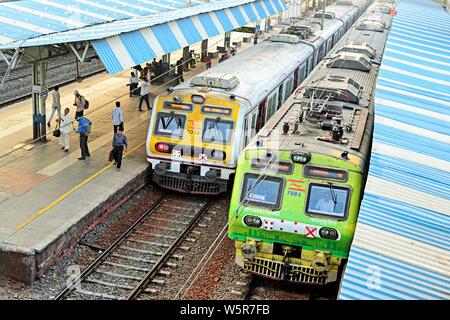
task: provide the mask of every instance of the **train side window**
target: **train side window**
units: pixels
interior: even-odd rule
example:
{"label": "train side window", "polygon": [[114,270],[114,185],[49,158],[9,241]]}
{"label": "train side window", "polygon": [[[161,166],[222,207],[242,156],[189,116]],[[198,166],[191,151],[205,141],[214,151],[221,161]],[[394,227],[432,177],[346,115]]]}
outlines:
{"label": "train side window", "polygon": [[157,116],[157,119],[155,129],[155,134],[158,135],[168,136],[174,138],[182,138],[184,132],[186,120],[186,116],[180,114],[160,112]]}
{"label": "train side window", "polygon": [[258,206],[269,208],[277,211],[280,207],[283,187],[284,183],[282,178],[270,176],[262,176],[255,174],[248,173],[244,175],[244,180],[243,187],[241,193],[241,203],[249,203],[253,205]]}
{"label": "train side window", "polygon": [[347,216],[350,192],[350,188],[334,186],[331,184],[328,185],[312,183],[309,186],[306,208],[306,213],[312,215],[331,217],[339,219],[345,219]]}

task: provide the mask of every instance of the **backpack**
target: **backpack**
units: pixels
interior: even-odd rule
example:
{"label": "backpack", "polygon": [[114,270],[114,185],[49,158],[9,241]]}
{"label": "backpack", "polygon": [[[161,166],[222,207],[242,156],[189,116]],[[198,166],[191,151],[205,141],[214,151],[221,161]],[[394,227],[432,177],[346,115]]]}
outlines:
{"label": "backpack", "polygon": [[84,109],[89,109],[89,101],[87,99],[83,99],[85,100],[84,107]]}

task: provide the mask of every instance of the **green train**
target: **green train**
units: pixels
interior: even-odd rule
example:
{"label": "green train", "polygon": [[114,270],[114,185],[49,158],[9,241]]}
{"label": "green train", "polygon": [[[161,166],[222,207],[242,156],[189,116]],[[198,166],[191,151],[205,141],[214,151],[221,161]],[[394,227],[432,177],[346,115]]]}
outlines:
{"label": "green train", "polygon": [[390,6],[385,2],[377,1],[368,10],[354,25],[332,51],[311,73],[302,84],[253,139],[240,155],[236,173],[229,213],[229,237],[235,241],[236,263],[245,270],[274,279],[322,285],[337,281],[348,257],[363,193],[370,154],[374,118],[373,114],[375,85],[392,17],[389,13]]}

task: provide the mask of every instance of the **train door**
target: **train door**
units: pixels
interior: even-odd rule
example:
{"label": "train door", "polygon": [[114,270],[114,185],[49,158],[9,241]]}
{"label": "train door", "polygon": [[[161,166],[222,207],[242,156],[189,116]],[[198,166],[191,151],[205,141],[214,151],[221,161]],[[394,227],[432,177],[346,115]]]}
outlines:
{"label": "train door", "polygon": [[286,81],[284,86],[284,90],[282,94],[282,103],[279,105],[281,106],[288,98],[291,94],[294,88],[294,74],[292,74]]}
{"label": "train door", "polygon": [[308,59],[307,72],[306,71],[307,75],[309,75],[313,68],[313,59],[314,53],[311,57],[310,55],[309,61]]}
{"label": "train door", "polygon": [[267,105],[266,120],[270,119],[271,116],[276,112],[278,105],[279,100],[278,102],[279,92],[277,88],[274,92],[269,95],[267,101]]}
{"label": "train door", "polygon": [[332,37],[331,37],[327,40],[326,45],[326,50],[325,55],[329,53],[332,47]]}
{"label": "train door", "polygon": [[299,66],[294,72],[294,87],[296,87],[302,82],[298,79],[300,79],[301,73],[301,69]]}
{"label": "train door", "polygon": [[255,129],[256,133],[264,126],[266,118],[266,108],[267,98],[266,98],[258,104],[258,113],[256,121],[256,127]]}

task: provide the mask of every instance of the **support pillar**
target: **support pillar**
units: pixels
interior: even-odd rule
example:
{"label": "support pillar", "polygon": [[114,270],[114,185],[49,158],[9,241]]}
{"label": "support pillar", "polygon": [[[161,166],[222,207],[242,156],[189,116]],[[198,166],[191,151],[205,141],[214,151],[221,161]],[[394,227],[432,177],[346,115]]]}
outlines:
{"label": "support pillar", "polygon": [[47,141],[46,136],[46,104],[45,99],[41,99],[41,92],[45,89],[47,62],[39,62],[41,63],[33,62],[32,65],[32,84],[33,88],[32,93],[33,123],[33,140],[39,139],[40,141],[45,142]]}
{"label": "support pillar", "polygon": [[204,39],[206,40],[202,40],[201,47],[201,61],[204,62],[206,57],[207,57],[208,53],[208,39]]}
{"label": "support pillar", "polygon": [[170,64],[170,53],[169,53],[167,54],[166,54],[162,56],[162,60],[163,62],[168,64],[169,66]]}
{"label": "support pillar", "polygon": [[225,47],[230,47],[231,45],[231,31],[225,33],[224,44]]}
{"label": "support pillar", "polygon": [[183,48],[183,55],[184,65],[184,69],[187,70],[189,69],[189,60],[188,62],[189,56],[189,51],[190,47],[188,46],[187,46]]}
{"label": "support pillar", "polygon": [[38,63],[32,63],[32,96],[33,126],[33,140],[36,140],[40,135],[40,130],[38,118],[39,110],[39,96],[38,91],[39,81],[38,76],[39,78],[38,67]]}

